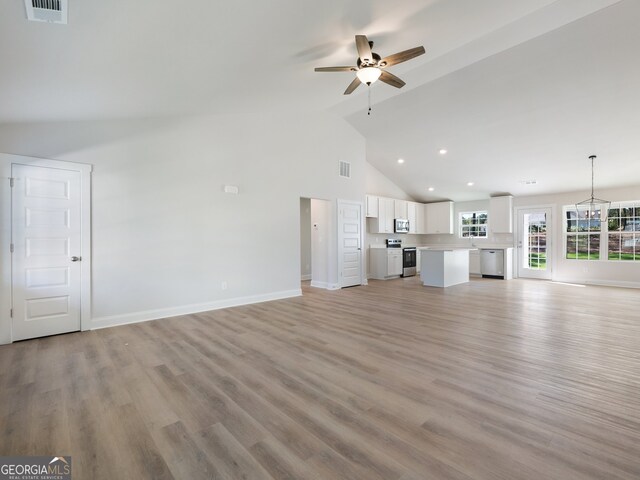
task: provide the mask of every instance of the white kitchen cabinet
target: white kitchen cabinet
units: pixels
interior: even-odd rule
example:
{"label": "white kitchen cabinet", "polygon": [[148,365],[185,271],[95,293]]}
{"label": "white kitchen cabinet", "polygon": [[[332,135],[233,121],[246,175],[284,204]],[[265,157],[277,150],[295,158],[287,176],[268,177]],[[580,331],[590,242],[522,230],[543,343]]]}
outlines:
{"label": "white kitchen cabinet", "polygon": [[395,208],[393,199],[378,197],[378,216],[369,220],[369,233],[394,233],[394,218]]}
{"label": "white kitchen cabinet", "polygon": [[403,258],[401,249],[395,249],[399,252],[394,251],[388,252],[387,259],[387,276],[398,276],[402,274],[403,268]]}
{"label": "white kitchen cabinet", "polygon": [[370,195],[366,195],[366,218],[377,218],[379,210],[379,197]]}
{"label": "white kitchen cabinet", "polygon": [[402,249],[374,248],[370,248],[369,252],[370,266],[370,274],[372,278],[382,280],[400,276],[402,273],[402,264],[403,258],[402,253]]}
{"label": "white kitchen cabinet", "polygon": [[418,233],[417,230],[417,203],[413,202],[407,202],[407,217],[406,217],[409,221],[409,233],[414,234]]}
{"label": "white kitchen cabinet", "polygon": [[426,234],[426,204],[417,203],[415,204],[416,208],[416,234]]}
{"label": "white kitchen cabinet", "polygon": [[421,270],[421,251],[422,250],[418,249],[416,251],[416,273],[419,274]]}
{"label": "white kitchen cabinet", "polygon": [[454,234],[454,224],[453,220],[454,212],[454,207],[453,202],[440,202],[434,203],[426,204],[426,234]]}
{"label": "white kitchen cabinet", "polygon": [[489,228],[492,233],[513,233],[513,197],[511,196],[490,197],[489,218],[488,216]]}
{"label": "white kitchen cabinet", "polygon": [[408,217],[408,202],[404,200],[396,200],[398,199],[394,200],[394,218],[405,219],[409,218]]}
{"label": "white kitchen cabinet", "polygon": [[480,250],[471,250],[469,253],[469,275],[481,275],[481,271]]}

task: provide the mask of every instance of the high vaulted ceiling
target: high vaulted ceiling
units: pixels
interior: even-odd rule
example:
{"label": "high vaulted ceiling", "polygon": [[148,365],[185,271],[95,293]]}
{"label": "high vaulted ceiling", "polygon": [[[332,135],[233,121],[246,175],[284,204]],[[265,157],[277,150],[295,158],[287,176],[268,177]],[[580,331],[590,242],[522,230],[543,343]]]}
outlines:
{"label": "high vaulted ceiling", "polygon": [[[632,169],[637,145],[639,95],[635,92],[640,75],[638,63],[640,4],[637,0],[389,0],[326,0],[318,3],[295,0],[216,2],[205,0],[172,3],[166,0],[69,0],[69,24],[65,26],[27,22],[22,0],[4,1],[0,25],[0,123],[55,121],[165,116],[198,113],[243,113],[265,111],[329,110],[348,119],[367,138],[367,159],[413,196],[420,200],[481,198],[502,190],[521,195],[588,187],[587,155],[599,153],[608,173],[596,178],[601,186],[640,183],[640,169]],[[372,87],[374,109],[372,117],[366,117],[366,87],[360,87],[350,98],[342,95],[353,74],[314,73],[313,67],[355,63],[354,34],[367,34],[382,56],[423,44],[427,54],[389,69],[408,82],[401,91],[380,83]],[[531,188],[517,182],[533,178],[539,182]],[[436,154],[439,147],[450,150],[445,158]],[[396,162],[399,156],[407,160],[401,169]],[[465,182],[475,181],[472,191]]]}

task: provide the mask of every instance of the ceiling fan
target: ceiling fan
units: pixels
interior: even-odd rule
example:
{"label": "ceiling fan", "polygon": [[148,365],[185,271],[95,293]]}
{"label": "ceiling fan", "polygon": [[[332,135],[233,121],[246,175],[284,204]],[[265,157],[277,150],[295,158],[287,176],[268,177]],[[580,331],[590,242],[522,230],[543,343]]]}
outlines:
{"label": "ceiling fan", "polygon": [[382,58],[376,53],[372,51],[373,45],[373,41],[369,41],[365,35],[356,35],[355,38],[358,55],[356,66],[320,67],[315,68],[315,72],[344,72],[348,71],[356,73],[356,77],[346,89],[344,95],[350,94],[362,83],[370,85],[379,79],[381,81],[397,88],[402,88],[406,83],[399,78],[386,70],[386,68],[409,60],[425,53],[425,48],[421,46],[410,49]]}

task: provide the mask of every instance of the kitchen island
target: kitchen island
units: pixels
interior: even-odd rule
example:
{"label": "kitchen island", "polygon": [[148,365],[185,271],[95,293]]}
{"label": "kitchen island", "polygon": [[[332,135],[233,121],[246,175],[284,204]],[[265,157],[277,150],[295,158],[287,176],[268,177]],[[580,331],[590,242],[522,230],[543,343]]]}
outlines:
{"label": "kitchen island", "polygon": [[469,282],[469,250],[477,250],[474,248],[453,248],[431,247],[420,248],[421,254],[421,270],[420,277],[424,286],[445,287]]}

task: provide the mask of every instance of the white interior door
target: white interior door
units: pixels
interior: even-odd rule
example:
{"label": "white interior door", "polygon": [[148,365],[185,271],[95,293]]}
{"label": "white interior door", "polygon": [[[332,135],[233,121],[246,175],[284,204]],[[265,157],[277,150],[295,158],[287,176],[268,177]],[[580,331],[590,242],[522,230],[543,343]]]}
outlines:
{"label": "white interior door", "polygon": [[338,231],[338,252],[340,264],[339,266],[341,278],[340,283],[340,287],[348,287],[362,284],[362,205],[358,203],[343,202],[339,202]]}
{"label": "white interior door", "polygon": [[551,208],[535,208],[533,209],[518,209],[518,276],[528,278],[551,279],[552,252],[551,245]]}
{"label": "white interior door", "polygon": [[12,169],[13,184],[12,193],[12,297],[13,313],[12,317],[13,341],[80,330],[81,278],[81,179],[79,171],[13,164]]}

